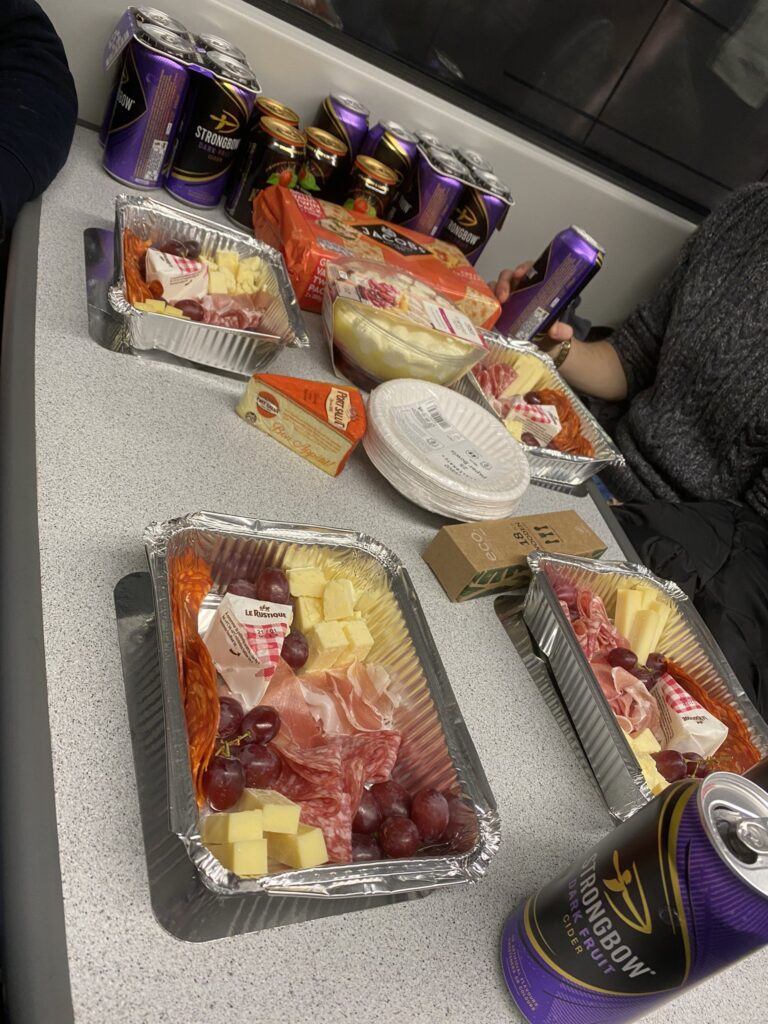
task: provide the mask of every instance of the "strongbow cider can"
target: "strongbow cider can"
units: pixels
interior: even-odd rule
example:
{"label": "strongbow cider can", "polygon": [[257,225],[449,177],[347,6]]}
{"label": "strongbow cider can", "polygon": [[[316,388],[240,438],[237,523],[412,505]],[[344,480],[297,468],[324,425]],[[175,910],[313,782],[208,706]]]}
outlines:
{"label": "strongbow cider can", "polygon": [[476,151],[468,148],[462,147],[454,150],[455,155],[470,169],[489,173],[493,173],[493,166],[484,156]]}
{"label": "strongbow cider can", "polygon": [[137,27],[125,50],[112,112],[107,131],[103,160],[104,169],[116,179],[139,188],[151,189],[160,187],[163,164],[179,120],[191,73],[186,63],[195,59],[194,50],[183,38],[159,26],[147,24]]}
{"label": "strongbow cider can", "polygon": [[445,223],[440,238],[455,245],[472,264],[476,263],[495,230],[500,229],[513,202],[512,196],[501,180],[489,172],[476,170],[470,173],[476,184],[466,186],[456,207]]}
{"label": "strongbow cider can", "polygon": [[422,130],[418,130],[414,133],[418,142],[421,146],[438,149],[443,149],[444,147],[438,136],[429,131]]}
{"label": "strongbow cider can", "polygon": [[399,183],[406,180],[417,156],[418,144],[417,137],[394,121],[386,121],[377,123],[369,132],[360,150],[360,154],[370,156],[389,167],[397,173]]}
{"label": "strongbow cider can", "polygon": [[466,172],[460,163],[449,154],[436,153],[427,148],[421,148],[415,169],[410,178],[408,186],[401,190],[390,213],[390,219],[407,227],[428,235],[437,236],[443,228],[465,186],[462,180]]}
{"label": "strongbow cider can", "polygon": [[603,248],[579,227],[571,226],[557,234],[534,264],[526,277],[503,305],[501,316],[495,328],[506,336],[526,340],[544,334],[562,311],[586,285],[602,266],[605,253]]}
{"label": "strongbow cider can", "polygon": [[233,220],[248,229],[252,229],[252,212],[253,198],[263,189],[271,185],[294,188],[297,182],[299,170],[304,160],[305,142],[303,134],[292,125],[273,117],[262,117],[256,130],[249,129],[249,136],[230,177],[224,211]]}
{"label": "strongbow cider can", "polygon": [[209,33],[197,34],[195,40],[198,48],[201,52],[206,53],[211,51],[220,53],[224,53],[237,60],[244,65],[249,66],[247,58],[243,51],[222,37]]}
{"label": "strongbow cider can", "polygon": [[169,169],[165,178],[165,189],[181,200],[197,207],[215,207],[220,200],[239,148],[245,137],[249,118],[256,95],[257,84],[249,68],[225,54],[210,52],[204,55],[205,66],[195,66],[189,92]]}
{"label": "strongbow cider can", "polygon": [[328,132],[345,143],[349,152],[349,161],[354,160],[367,136],[369,127],[369,110],[355,98],[345,95],[332,94],[323,99],[313,124]]}
{"label": "strongbow cider can", "polygon": [[701,782],[686,781],[672,785],[575,863],[563,875],[519,906],[504,926],[500,951],[505,981],[521,1012],[531,1024],[622,1024],[647,1014],[656,1007],[768,942],[768,795],[751,781],[726,773],[714,773]]}

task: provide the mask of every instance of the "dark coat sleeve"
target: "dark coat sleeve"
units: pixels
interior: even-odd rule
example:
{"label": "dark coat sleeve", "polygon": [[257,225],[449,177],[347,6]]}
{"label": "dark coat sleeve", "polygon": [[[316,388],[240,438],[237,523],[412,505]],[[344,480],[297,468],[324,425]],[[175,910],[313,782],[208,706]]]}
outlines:
{"label": "dark coat sleeve", "polygon": [[49,19],[34,0],[0,0],[0,239],[8,232],[20,207],[47,187],[65,162],[72,139],[77,113],[77,96],[62,44]]}

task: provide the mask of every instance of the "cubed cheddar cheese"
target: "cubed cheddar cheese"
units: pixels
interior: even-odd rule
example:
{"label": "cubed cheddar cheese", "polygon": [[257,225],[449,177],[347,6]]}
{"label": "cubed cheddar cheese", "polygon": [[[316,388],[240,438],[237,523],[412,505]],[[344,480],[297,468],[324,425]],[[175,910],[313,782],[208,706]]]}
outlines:
{"label": "cubed cheddar cheese", "polygon": [[291,596],[298,597],[322,598],[327,582],[325,575],[320,569],[311,567],[300,567],[287,570],[286,574],[288,578]]}
{"label": "cubed cheddar cheese", "polygon": [[252,274],[244,273],[238,274],[237,282],[238,290],[244,294],[250,294],[256,290],[254,278]]}
{"label": "cubed cheddar cheese", "polygon": [[267,842],[271,858],[296,869],[307,869],[326,863],[328,858],[324,837],[321,829],[300,823],[296,835],[291,835],[272,833],[267,834]]}
{"label": "cubed cheddar cheese", "polygon": [[239,800],[237,805],[238,809],[257,809],[262,817],[263,828],[265,832],[284,834],[296,834],[299,826],[300,806],[276,791],[260,789],[246,788]]}
{"label": "cubed cheddar cheese", "polygon": [[213,855],[227,869],[242,877],[255,877],[266,874],[268,870],[268,843],[266,838],[244,841],[220,844],[211,844],[207,847]]}
{"label": "cubed cheddar cheese", "polygon": [[228,289],[227,282],[227,278],[225,274],[219,270],[212,270],[209,272],[208,289],[208,294],[226,294]]}
{"label": "cubed cheddar cheese", "polygon": [[254,804],[250,808],[242,807],[235,811],[209,814],[202,821],[202,839],[205,846],[260,839],[263,837],[263,816],[261,808]]}
{"label": "cubed cheddar cheese", "polygon": [[349,579],[341,578],[330,581],[325,588],[323,595],[323,613],[325,620],[332,620],[351,619],[354,613],[355,599],[355,591],[352,583]]}
{"label": "cubed cheddar cheese", "polygon": [[306,634],[311,628],[323,620],[322,602],[320,598],[302,596],[296,598],[294,605],[295,621],[298,629]]}
{"label": "cubed cheddar cheese", "polygon": [[240,260],[239,255],[236,251],[219,249],[216,253],[216,263],[221,271],[228,271],[233,277],[237,276]]}
{"label": "cubed cheddar cheese", "polygon": [[306,665],[306,671],[327,669],[333,667],[341,655],[346,651],[349,641],[339,622],[329,621],[319,623],[310,629],[307,635],[309,650],[309,655]]}
{"label": "cubed cheddar cheese", "polygon": [[254,273],[260,273],[264,268],[264,262],[260,256],[250,256],[240,261],[240,265],[241,269]]}
{"label": "cubed cheddar cheese", "polygon": [[167,304],[162,312],[167,315],[179,318],[183,318],[183,314],[181,310],[171,305]]}
{"label": "cubed cheddar cheese", "polygon": [[347,654],[350,661],[365,661],[373,646],[374,640],[365,622],[360,619],[353,619],[341,624],[348,641],[348,649]]}

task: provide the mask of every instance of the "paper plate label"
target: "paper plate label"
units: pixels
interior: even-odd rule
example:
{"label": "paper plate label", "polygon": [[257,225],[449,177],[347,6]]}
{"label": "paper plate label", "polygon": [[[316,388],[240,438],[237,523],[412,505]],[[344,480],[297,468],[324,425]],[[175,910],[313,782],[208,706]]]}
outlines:
{"label": "paper plate label", "polygon": [[434,399],[420,402],[392,410],[392,420],[396,430],[425,460],[442,472],[473,482],[484,482],[495,473],[496,465],[472,441],[445,418]]}

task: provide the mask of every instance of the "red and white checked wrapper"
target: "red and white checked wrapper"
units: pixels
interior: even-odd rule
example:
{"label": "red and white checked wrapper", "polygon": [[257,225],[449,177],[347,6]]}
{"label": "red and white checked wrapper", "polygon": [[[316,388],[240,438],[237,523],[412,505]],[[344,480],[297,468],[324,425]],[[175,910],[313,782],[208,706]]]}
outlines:
{"label": "red and white checked wrapper", "polygon": [[663,678],[666,685],[664,693],[664,698],[668,707],[675,713],[680,714],[687,712],[694,712],[700,710],[702,707],[675,679],[665,672]]}
{"label": "red and white checked wrapper", "polygon": [[559,417],[555,406],[538,405],[526,403],[524,400],[513,402],[510,412],[514,412],[518,414],[518,418],[523,418],[532,422],[544,424],[549,424],[553,422],[553,416],[559,426]]}
{"label": "red and white checked wrapper", "polygon": [[663,740],[658,736],[662,747],[683,753],[692,752],[706,758],[714,755],[728,735],[728,728],[701,705],[668,673],[664,673],[652,692],[659,708],[660,728],[663,734]]}
{"label": "red and white checked wrapper", "polygon": [[192,275],[201,271],[204,265],[201,261],[194,260],[178,256],[171,254],[167,254],[176,265],[181,273]]}
{"label": "red and white checked wrapper", "polygon": [[266,679],[270,679],[276,668],[282,649],[285,638],[289,630],[289,624],[285,619],[278,622],[260,626],[256,626],[246,623],[244,629],[250,648],[261,667],[262,673]]}

